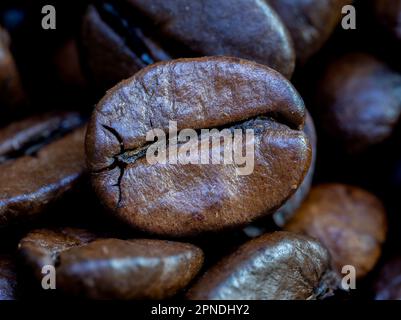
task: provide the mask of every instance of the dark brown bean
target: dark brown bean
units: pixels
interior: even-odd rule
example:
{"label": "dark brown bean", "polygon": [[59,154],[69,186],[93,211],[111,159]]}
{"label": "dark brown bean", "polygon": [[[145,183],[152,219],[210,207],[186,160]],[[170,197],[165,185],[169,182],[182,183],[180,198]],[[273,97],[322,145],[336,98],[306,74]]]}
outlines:
{"label": "dark brown bean", "polygon": [[362,152],[371,146],[380,143],[391,136],[401,116],[401,75],[393,71],[380,61],[369,55],[360,53],[346,55],[332,62],[327,68],[317,91],[317,112],[319,116],[316,120],[327,135],[350,153]]}
{"label": "dark brown bean", "polygon": [[319,240],[329,251],[332,257],[333,268],[340,273],[344,265],[351,265],[355,267],[357,277],[361,278],[371,271],[380,257],[382,245],[385,239],[387,227],[385,210],[381,202],[373,195],[359,188],[340,184],[323,184],[313,188],[303,204],[286,226],[285,230],[304,233]]}
{"label": "dark brown bean", "polygon": [[297,60],[303,64],[314,54],[320,49],[327,40],[338,24],[342,16],[341,11],[342,7],[353,2],[352,0],[267,0],[283,21],[289,31],[294,42]]}
{"label": "dark brown bean", "polygon": [[193,299],[234,300],[238,299],[253,300],[273,300],[312,299],[321,298],[331,293],[337,288],[338,278],[329,268],[330,263],[328,251],[319,243],[311,238],[293,233],[285,232],[275,232],[254,239],[244,244],[235,252],[222,260],[208,271],[204,275],[189,291],[188,298]]}
{"label": "dark brown bean", "polygon": [[[271,213],[296,191],[310,166],[311,150],[303,130],[305,110],[302,100],[288,81],[270,68],[244,60],[221,57],[193,59],[182,59],[154,65],[146,68],[109,91],[96,107],[89,124],[86,142],[87,161],[96,193],[109,209],[129,224],[146,231],[158,234],[180,236],[243,225],[258,217]],[[158,163],[150,165],[143,154],[147,147],[146,134],[149,130],[157,128],[168,133],[169,120],[177,121],[178,131],[183,129],[228,128],[252,129],[255,134],[254,145],[254,171],[248,175],[238,175],[235,166],[219,164],[168,164]]]}
{"label": "dark brown bean", "polygon": [[305,124],[304,131],[308,138],[311,145],[312,153],[312,161],[306,176],[296,192],[288,199],[286,203],[273,214],[274,221],[278,226],[282,227],[287,222],[300,206],[305,198],[308,194],[310,190],[315,170],[315,166],[317,153],[317,138],[314,123],[311,116],[308,111],[307,114]]}
{"label": "dark brown bean", "polygon": [[266,2],[254,0],[237,0],[234,5],[232,1],[222,0],[218,1],[210,0],[191,1],[187,0],[119,0],[102,1],[96,6],[91,6],[86,15],[83,26],[83,39],[86,50],[87,62],[93,74],[93,79],[106,85],[113,85],[119,81],[132,75],[145,66],[158,61],[174,58],[220,55],[233,56],[251,60],[270,66],[290,78],[294,68],[294,52],[290,38],[280,19]]}
{"label": "dark brown bean", "polygon": [[38,280],[43,279],[42,268],[45,266],[55,266],[58,262],[60,253],[73,247],[84,245],[96,239],[97,236],[88,231],[82,229],[66,228],[61,228],[57,229],[40,229],[29,232],[20,242],[18,246],[19,254],[24,264],[31,269]]}
{"label": "dark brown bean", "polygon": [[185,287],[199,271],[203,262],[203,252],[198,248],[189,244],[168,241],[139,239],[133,240],[103,239],[95,241],[85,246],[73,248],[60,254],[60,261],[57,271],[57,279],[59,287],[66,292],[95,299],[162,299],[172,296]]}
{"label": "dark brown bean", "polygon": [[32,218],[39,214],[52,202],[72,188],[85,171],[84,141],[85,131],[84,127],[71,131],[83,124],[81,117],[74,113],[57,113],[31,118],[14,123],[0,131],[0,226],[4,226],[18,221]]}

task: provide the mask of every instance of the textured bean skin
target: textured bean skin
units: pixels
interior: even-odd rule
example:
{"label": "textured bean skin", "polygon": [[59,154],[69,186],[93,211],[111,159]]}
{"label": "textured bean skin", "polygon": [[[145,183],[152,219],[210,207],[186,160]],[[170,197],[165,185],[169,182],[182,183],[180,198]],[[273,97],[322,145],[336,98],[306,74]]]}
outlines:
{"label": "textured bean skin", "polygon": [[[78,127],[83,123],[81,118],[75,114],[61,113],[63,114],[52,114],[30,118],[12,124],[0,131],[0,227],[32,218],[38,215],[51,203],[73,187],[85,172],[84,140],[85,134],[85,127]],[[29,150],[29,146],[39,139],[46,139],[47,135],[57,134],[61,127],[71,132],[44,144],[30,154],[26,154]]]}
{"label": "textured bean skin", "polygon": [[336,278],[329,270],[329,255],[326,249],[319,243],[311,238],[287,232],[277,232],[270,234],[266,234],[247,242],[231,255],[225,258],[205,273],[203,277],[189,290],[188,298],[198,300],[203,299],[222,300],[238,299],[249,300],[266,300],[313,299],[335,288]]}
{"label": "textured bean skin", "polygon": [[191,279],[196,275],[203,263],[203,252],[198,248],[189,244],[168,241],[139,239],[133,240],[103,239],[95,241],[85,246],[73,248],[60,254],[60,263],[57,270],[59,285],[64,291],[95,299],[162,299],[173,295],[186,286]]}
{"label": "textured bean skin", "polygon": [[312,184],[313,176],[315,171],[315,167],[317,152],[317,139],[315,127],[313,120],[308,111],[307,113],[304,130],[305,134],[306,134],[311,145],[312,153],[312,159],[311,164],[307,173],[302,183],[296,192],[289,198],[285,204],[274,213],[273,217],[274,221],[278,226],[282,227],[287,222],[300,206],[305,198],[308,194],[310,190]]}
{"label": "textured bean skin", "polygon": [[[124,5],[123,14],[134,13],[148,20],[149,28],[152,34],[156,33],[158,39],[169,47],[171,52],[160,53],[159,44],[154,43],[149,39],[144,31],[147,44],[155,62],[166,59],[199,56],[225,55],[248,59],[269,66],[290,78],[293,72],[295,63],[295,57],[291,39],[286,29],[277,15],[266,2],[254,0],[240,0],[235,2],[224,0],[219,1],[209,0],[192,1],[188,0],[124,0],[116,3]],[[83,37],[87,60],[95,81],[103,80],[109,85],[113,85],[119,81],[130,76],[146,65],[127,44],[127,36],[121,35],[101,17],[95,7],[90,7],[84,20],[83,29]],[[127,21],[138,23],[137,19],[128,17]]]}
{"label": "textured bean skin", "polygon": [[285,227],[287,231],[302,232],[321,241],[329,251],[332,257],[333,268],[340,273],[344,265],[351,265],[355,267],[357,277],[361,278],[372,270],[380,256],[382,243],[385,239],[387,227],[385,210],[380,201],[375,196],[360,188],[338,184],[325,184],[314,187],[302,205]]}
{"label": "textured bean skin", "polygon": [[[213,58],[183,59],[154,65],[144,69],[131,78],[114,87],[98,104],[91,118],[86,139],[86,150],[88,167],[92,174],[92,181],[96,192],[107,208],[133,226],[152,233],[177,236],[188,235],[242,225],[258,217],[272,212],[294,193],[302,181],[309,167],[311,159],[310,145],[303,131],[305,110],[302,100],[287,80],[271,69],[245,60],[220,57]],[[255,161],[253,174],[238,176],[233,165],[183,165],[157,164],[149,165],[144,157],[130,163],[115,163],[116,156],[144,146],[146,134],[150,129],[158,128],[167,133],[169,120],[177,121],[178,131],[187,128],[197,129],[230,126],[234,123],[248,123],[257,130],[254,143]],[[263,120],[251,120],[259,116],[268,116]]]}
{"label": "textured bean skin", "polygon": [[331,63],[325,71],[320,83],[317,98],[317,102],[319,118],[317,120],[324,131],[347,151],[351,153],[359,153],[389,138],[392,134],[401,116],[401,75],[393,71],[382,62],[367,54],[353,53],[339,58]]}
{"label": "textured bean skin", "polygon": [[350,0],[266,0],[279,15],[282,20],[289,31],[293,40],[297,59],[302,65],[315,53],[319,50],[328,39],[331,34],[339,23],[342,16],[341,11],[342,7],[353,2]]}

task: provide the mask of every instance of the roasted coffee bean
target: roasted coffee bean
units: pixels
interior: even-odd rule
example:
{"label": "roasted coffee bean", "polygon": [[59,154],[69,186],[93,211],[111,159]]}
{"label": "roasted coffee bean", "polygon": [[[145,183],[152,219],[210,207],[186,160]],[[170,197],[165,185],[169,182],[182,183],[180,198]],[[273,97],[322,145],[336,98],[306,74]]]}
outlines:
{"label": "roasted coffee bean", "polygon": [[0,27],[0,113],[4,116],[5,112],[5,108],[8,108],[8,114],[10,114],[10,110],[17,107],[22,105],[24,103],[25,95],[22,86],[18,70],[16,65],[12,54],[10,50],[10,39],[8,33]]}
{"label": "roasted coffee bean", "polygon": [[29,232],[20,242],[18,246],[20,256],[24,264],[31,269],[38,280],[43,278],[42,268],[45,266],[55,266],[58,262],[60,253],[74,247],[81,246],[95,240],[97,236],[90,232],[82,229],[68,228],[60,228],[56,229],[40,229]]}
{"label": "roasted coffee bean", "polygon": [[392,134],[400,119],[401,113],[401,75],[393,71],[383,63],[370,55],[359,53],[355,53],[344,56],[330,64],[320,82],[316,106],[319,116],[316,120],[320,125],[321,129],[333,140],[350,153],[358,153],[389,138]]}
{"label": "roasted coffee bean", "polygon": [[382,25],[397,39],[401,41],[401,0],[373,0],[373,3],[376,15]]}
{"label": "roasted coffee bean", "polygon": [[[243,225],[258,217],[271,213],[293,194],[301,183],[309,167],[311,159],[311,150],[306,136],[303,132],[305,109],[302,100],[288,81],[278,73],[267,67],[244,60],[224,57],[208,57],[210,58],[183,59],[157,64],[146,68],[109,91],[96,107],[88,127],[86,146],[87,161],[96,193],[108,209],[131,225],[148,232],[172,236],[182,236]],[[255,138],[250,142],[254,149],[253,171],[247,175],[239,175],[234,164],[212,164],[210,157],[209,164],[158,163],[150,164],[145,155],[151,143],[146,142],[146,133],[157,128],[167,133],[170,120],[176,121],[179,132],[186,128],[198,130],[215,128],[231,130],[241,129],[244,137],[246,128],[252,130]],[[208,146],[209,155],[223,152],[223,146],[212,146]],[[188,151],[171,141],[178,147],[178,160]],[[199,137],[196,144],[197,151],[200,144]]]}
{"label": "roasted coffee bean", "polygon": [[7,255],[0,255],[0,300],[16,300],[17,282],[16,267],[15,262],[13,258]]}
{"label": "roasted coffee bean", "polygon": [[274,232],[251,240],[243,245],[231,255],[222,260],[208,271],[204,275],[189,291],[188,298],[193,299],[234,300],[238,299],[253,300],[264,300],[311,299],[322,298],[331,294],[338,286],[338,276],[329,269],[330,261],[328,252],[321,244],[311,238],[293,233],[285,232]]}
{"label": "roasted coffee bean", "polygon": [[298,211],[285,227],[286,230],[304,233],[319,240],[330,252],[334,269],[341,273],[343,266],[348,265],[354,266],[358,279],[364,276],[374,267],[380,256],[382,245],[385,239],[387,227],[385,210],[380,200],[370,193],[359,188],[340,184],[323,184],[314,187]]}
{"label": "roasted coffee bean", "polygon": [[353,2],[352,0],[267,0],[280,17],[289,31],[293,40],[297,59],[302,65],[315,53],[319,50],[328,39],[331,34],[339,23],[342,16],[342,7]]}
{"label": "roasted coffee bean", "polygon": [[300,206],[305,198],[308,194],[310,190],[312,183],[313,177],[315,170],[315,166],[317,151],[317,138],[314,123],[311,115],[307,112],[305,124],[304,131],[308,138],[311,145],[312,151],[312,160],[308,172],[299,188],[298,189],[281,208],[276,211],[273,215],[274,222],[279,226],[282,227],[291,217]]}
{"label": "roasted coffee bean", "polygon": [[168,241],[139,239],[133,240],[103,239],[94,241],[86,246],[76,247],[60,253],[60,259],[57,269],[57,282],[60,288],[68,293],[94,299],[162,299],[172,296],[185,287],[199,271],[203,262],[203,252],[198,248],[189,244]]}
{"label": "roasted coffee bean", "polygon": [[401,300],[401,257],[395,257],[386,263],[382,268],[377,278],[376,282],[374,286],[375,300]]}
{"label": "roasted coffee bean", "polygon": [[291,39],[279,18],[266,2],[254,0],[238,0],[234,2],[227,0],[202,0],[198,1],[182,0],[111,0],[99,2],[88,9],[83,25],[83,40],[88,64],[94,79],[108,85],[113,85],[117,82],[132,75],[143,67],[158,61],[174,58],[219,55],[232,56],[252,60],[269,66],[290,78],[294,68],[294,52]]}
{"label": "roasted coffee bean", "polygon": [[85,131],[82,118],[78,114],[72,113],[58,113],[34,117],[14,123],[5,128],[0,130],[0,227],[22,220],[33,218],[41,212],[51,203],[73,187],[85,171],[84,141]]}

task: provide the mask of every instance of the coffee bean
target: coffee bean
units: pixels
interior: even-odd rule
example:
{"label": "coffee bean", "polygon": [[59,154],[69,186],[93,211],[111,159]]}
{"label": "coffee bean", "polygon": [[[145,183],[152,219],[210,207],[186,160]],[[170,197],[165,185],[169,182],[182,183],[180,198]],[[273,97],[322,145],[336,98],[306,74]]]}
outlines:
{"label": "coffee bean", "polygon": [[381,253],[381,246],[385,239],[387,226],[385,209],[379,199],[370,193],[359,188],[340,184],[323,184],[313,188],[303,204],[294,216],[284,228],[289,231],[301,232],[317,239],[328,249],[332,257],[333,269],[341,273],[343,266],[348,265],[354,266],[358,278],[365,276],[375,265]]}
{"label": "coffee bean", "polygon": [[401,0],[373,0],[372,2],[375,13],[380,23],[397,39],[401,42],[401,18],[400,20],[401,12]]}
{"label": "coffee bean", "polygon": [[317,138],[314,123],[311,115],[307,112],[305,124],[304,131],[308,138],[311,145],[312,151],[312,159],[311,164],[307,173],[302,183],[296,192],[287,201],[284,205],[273,214],[274,221],[278,226],[282,227],[291,217],[300,206],[305,198],[308,194],[310,190],[312,184],[313,176],[315,171],[315,167],[317,151]]}
{"label": "coffee bean", "polygon": [[353,2],[352,0],[274,0],[268,0],[268,2],[279,15],[288,29],[294,42],[297,60],[303,64],[314,54],[319,50],[328,39],[331,34],[339,23],[342,16],[341,13],[342,7]]}
{"label": "coffee bean", "polygon": [[16,297],[17,283],[16,267],[14,259],[10,256],[6,255],[0,255],[0,300],[16,300],[17,296]]}
{"label": "coffee bean", "polygon": [[95,241],[85,246],[77,247],[60,253],[60,262],[57,268],[57,279],[59,287],[66,292],[95,299],[162,299],[172,296],[185,287],[193,278],[197,274],[203,263],[203,252],[198,248],[189,244],[168,241],[139,239],[133,240],[104,239]]}
{"label": "coffee bean", "polygon": [[60,253],[71,248],[84,245],[96,239],[97,236],[88,231],[82,229],[68,228],[60,228],[56,229],[40,229],[29,232],[20,242],[18,246],[19,255],[21,256],[21,259],[26,266],[31,269],[38,280],[43,278],[42,268],[46,266],[54,266],[58,263]]}
{"label": "coffee bean", "polygon": [[323,297],[335,290],[338,283],[338,277],[329,270],[329,255],[326,249],[316,241],[305,236],[287,232],[274,232],[251,240],[243,245],[235,252],[222,260],[208,271],[202,277],[190,290],[188,294],[189,299],[237,300],[235,299],[256,300],[314,299]]}
{"label": "coffee bean", "polygon": [[266,2],[254,0],[239,0],[235,2],[224,0],[217,1],[211,0],[192,1],[188,0],[117,0],[102,1],[88,9],[83,25],[83,39],[87,63],[93,75],[93,79],[106,85],[113,85],[117,82],[132,75],[143,67],[158,61],[174,58],[220,55],[233,56],[251,60],[270,66],[290,78],[294,68],[294,52],[290,38],[280,19]]}
{"label": "coffee bean", "polygon": [[[5,30],[0,27],[0,112],[2,115],[2,117],[9,115],[12,109],[16,108],[20,106],[24,103],[25,95],[21,82],[19,74],[12,54],[10,50],[10,38],[8,34]],[[8,115],[5,111],[6,106],[8,109]]]}
{"label": "coffee bean", "polygon": [[390,260],[382,267],[374,285],[375,300],[401,300],[401,257],[395,257]]}
{"label": "coffee bean", "polygon": [[[310,165],[311,151],[303,130],[305,111],[302,100],[287,80],[271,69],[245,60],[221,57],[184,59],[158,64],[145,68],[130,79],[121,83],[110,91],[98,104],[91,118],[86,139],[87,162],[90,170],[95,191],[106,207],[131,225],[145,231],[164,235],[182,236],[243,225],[258,217],[271,213],[295,192],[302,181]],[[169,120],[176,120],[179,132],[183,129],[238,128],[244,133],[246,128],[254,131],[254,171],[248,175],[238,175],[235,165],[212,164],[209,157],[209,164],[149,164],[145,156],[149,144],[146,140],[146,133],[155,127],[168,132]],[[217,151],[221,154],[223,146],[217,146]],[[179,153],[186,153],[186,149],[178,148]],[[210,155],[214,152],[209,144]]]}
{"label": "coffee bean", "polygon": [[322,130],[334,141],[350,153],[359,153],[374,145],[378,144],[390,137],[400,119],[401,113],[401,75],[393,71],[382,62],[367,54],[356,53],[344,56],[332,62],[327,68],[324,75],[320,81],[316,105],[319,116],[317,120]]}
{"label": "coffee bean", "polygon": [[0,227],[22,220],[30,219],[38,215],[51,203],[73,187],[85,171],[84,144],[85,127],[80,127],[83,123],[82,117],[74,113],[60,113],[39,116],[13,123],[0,131]]}

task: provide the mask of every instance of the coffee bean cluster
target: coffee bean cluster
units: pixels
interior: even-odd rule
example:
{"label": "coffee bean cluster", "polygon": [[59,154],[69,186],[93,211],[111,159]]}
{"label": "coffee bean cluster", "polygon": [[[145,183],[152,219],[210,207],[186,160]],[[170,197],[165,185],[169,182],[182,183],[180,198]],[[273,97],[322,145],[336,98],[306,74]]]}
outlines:
{"label": "coffee bean cluster", "polygon": [[[401,204],[401,0],[102,0],[70,1],[2,0],[0,4],[0,299],[167,299],[220,300],[401,299]],[[180,160],[188,154],[184,143],[171,140],[170,123],[175,122],[179,135],[189,129],[199,134],[206,128],[240,133],[244,139],[249,130],[255,133],[251,141],[242,140],[241,147],[252,146],[252,173],[241,176],[236,163],[150,162],[146,155],[159,141],[148,141],[147,134],[155,130],[166,134],[168,147],[174,147]],[[224,154],[223,145],[206,145],[211,154]],[[192,145],[197,151],[203,145],[200,136]]]}

